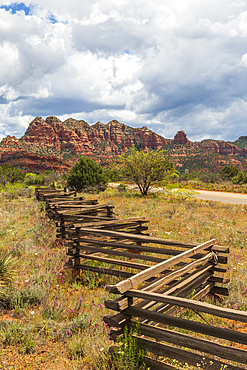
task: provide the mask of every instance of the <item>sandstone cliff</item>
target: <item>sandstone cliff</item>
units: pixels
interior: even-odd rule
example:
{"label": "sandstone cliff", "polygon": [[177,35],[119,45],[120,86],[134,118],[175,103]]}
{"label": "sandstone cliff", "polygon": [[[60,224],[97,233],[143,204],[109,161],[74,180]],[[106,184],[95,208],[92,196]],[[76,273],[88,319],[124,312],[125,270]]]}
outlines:
{"label": "sandstone cliff", "polygon": [[[0,163],[8,163],[20,168],[24,171],[43,172],[46,168],[62,173],[68,171],[81,155],[89,156],[97,162],[103,164],[133,145],[140,149],[146,150],[150,148],[157,149],[165,148],[169,157],[177,168],[182,168],[186,162],[186,168],[202,169],[207,167],[209,171],[217,171],[226,164],[231,164],[241,169],[247,168],[247,149],[245,145],[246,137],[242,137],[237,140],[241,145],[217,140],[204,140],[200,142],[194,142],[189,141],[184,131],[178,131],[173,140],[168,140],[145,127],[139,128],[133,128],[113,120],[106,124],[99,122],[91,126],[83,120],[68,119],[63,122],[54,116],[49,116],[45,120],[38,116],[31,122],[23,137],[19,139],[8,136],[0,142]],[[217,155],[218,166],[213,162]]]}
{"label": "sandstone cliff", "polygon": [[143,149],[150,148],[159,149],[168,144],[167,140],[145,127],[141,128],[132,128],[114,120],[105,125],[99,122],[92,126],[83,121],[77,121],[73,119],[69,119],[63,122],[52,116],[44,120],[37,116],[30,124],[22,139],[25,143],[34,143],[44,146],[53,147],[56,151],[73,150],[73,154],[90,155],[95,152],[99,151],[99,145],[101,148],[101,153],[110,154],[108,153],[120,154],[124,149],[134,145]]}

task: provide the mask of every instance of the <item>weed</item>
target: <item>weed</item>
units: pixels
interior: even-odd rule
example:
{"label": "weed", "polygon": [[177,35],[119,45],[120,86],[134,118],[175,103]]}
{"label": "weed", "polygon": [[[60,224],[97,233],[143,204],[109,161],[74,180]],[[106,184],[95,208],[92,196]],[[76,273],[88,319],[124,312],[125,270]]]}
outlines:
{"label": "weed", "polygon": [[0,304],[6,309],[12,309],[16,310],[25,308],[29,306],[38,305],[42,300],[45,295],[45,291],[39,287],[34,286],[28,287],[29,286],[19,289],[21,290],[12,289],[12,288],[4,291],[4,295],[1,299]]}
{"label": "weed", "polygon": [[131,327],[130,331],[126,326],[124,329],[124,333],[122,338],[117,340],[117,345],[118,343],[119,350],[113,354],[113,363],[117,364],[117,370],[126,370],[130,369],[135,370],[145,370],[148,368],[146,363],[145,356],[147,352],[147,348],[140,346],[138,339],[134,334],[138,334],[138,326],[133,330]]}
{"label": "weed", "polygon": [[51,319],[55,321],[59,321],[62,320],[63,316],[63,313],[65,309],[65,307],[63,304],[56,302],[54,302],[48,306],[44,306],[42,312],[42,316],[47,319]]}
{"label": "weed", "polygon": [[23,349],[25,354],[29,354],[33,352],[35,347],[35,341],[32,335],[30,334],[29,334],[25,337]]}
{"label": "weed", "polygon": [[67,348],[68,357],[72,359],[76,359],[81,358],[84,354],[84,339],[82,334],[80,331],[78,334],[74,335],[69,331],[68,330],[68,335],[72,338],[68,341],[66,346]]}
{"label": "weed", "polygon": [[27,327],[23,325],[23,324],[16,321],[12,321],[8,322],[3,321],[2,323],[1,321],[0,332],[0,337],[3,344],[9,344],[14,345],[19,344],[23,344],[25,340],[28,331]]}

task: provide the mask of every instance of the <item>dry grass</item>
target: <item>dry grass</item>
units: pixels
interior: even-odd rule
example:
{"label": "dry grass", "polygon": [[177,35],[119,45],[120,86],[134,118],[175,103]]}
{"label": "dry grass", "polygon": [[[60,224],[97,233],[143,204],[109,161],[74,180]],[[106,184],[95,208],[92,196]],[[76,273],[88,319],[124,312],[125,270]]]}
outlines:
{"label": "dry grass", "polygon": [[[102,317],[110,312],[103,307],[105,296],[104,287],[99,287],[84,274],[83,281],[88,281],[87,285],[74,282],[71,271],[64,269],[64,263],[67,258],[65,247],[57,242],[55,236],[55,225],[46,218],[39,205],[33,198],[10,199],[3,192],[0,196],[0,214],[1,218],[0,241],[1,250],[10,251],[18,257],[17,272],[13,288],[6,288],[6,294],[2,302],[2,314],[0,326],[0,369],[104,369],[107,363],[105,353],[110,345],[105,324],[103,324]],[[168,239],[178,239],[188,241],[202,242],[215,237],[219,244],[228,245],[232,251],[229,257],[227,276],[232,280],[229,285],[230,295],[222,304],[245,310],[247,309],[247,271],[246,267],[247,225],[247,207],[195,200],[168,199],[158,194],[143,198],[136,193],[120,193],[116,190],[110,189],[98,195],[99,202],[116,205],[116,212],[120,217],[143,216],[150,220],[149,225],[150,234]],[[239,330],[247,330],[243,325]],[[223,321],[220,325],[229,325]],[[83,343],[79,340],[83,336]]]}

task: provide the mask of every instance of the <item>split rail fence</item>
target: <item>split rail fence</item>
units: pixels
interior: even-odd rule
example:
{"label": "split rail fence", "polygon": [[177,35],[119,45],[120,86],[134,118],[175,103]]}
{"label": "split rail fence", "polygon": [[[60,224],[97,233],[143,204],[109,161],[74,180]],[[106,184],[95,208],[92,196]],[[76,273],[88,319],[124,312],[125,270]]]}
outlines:
{"label": "split rail fence", "polygon": [[[148,229],[145,218],[141,217],[137,218],[119,219],[115,217],[112,205],[98,205],[96,200],[86,200],[82,197],[77,197],[75,193],[59,192],[37,189],[37,199],[46,201],[46,209],[49,217],[56,221],[59,236],[65,238],[68,249],[69,261],[66,265],[77,270],[85,270],[117,276],[126,279],[114,285],[106,286],[107,292],[118,295],[117,299],[107,299],[104,306],[115,311],[115,314],[104,317],[104,321],[111,327],[110,338],[116,340],[123,335],[125,328],[129,331],[138,324],[138,332],[132,335],[138,338],[140,346],[145,346],[155,356],[147,358],[152,369],[174,369],[172,365],[165,364],[160,358],[176,359],[180,363],[187,363],[194,366],[202,362],[201,367],[216,370],[246,368],[241,365],[247,365],[247,352],[244,348],[247,344],[247,334],[235,330],[236,322],[247,322],[247,313],[217,306],[200,301],[209,294],[227,296],[228,290],[225,285],[228,281],[224,276],[226,270],[228,247],[217,245],[214,239],[201,244],[170,240],[154,237],[144,234]],[[218,326],[208,324],[207,314],[219,317]],[[232,320],[232,330],[222,327],[224,320]],[[115,351],[118,346],[112,346],[111,351]]]}

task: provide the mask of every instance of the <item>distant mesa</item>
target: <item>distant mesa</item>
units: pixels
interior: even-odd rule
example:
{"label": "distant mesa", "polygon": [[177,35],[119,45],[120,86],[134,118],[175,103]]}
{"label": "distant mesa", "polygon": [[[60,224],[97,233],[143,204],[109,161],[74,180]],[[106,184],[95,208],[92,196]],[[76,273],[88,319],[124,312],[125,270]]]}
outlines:
{"label": "distant mesa", "polygon": [[190,141],[187,138],[187,137],[184,131],[182,130],[180,131],[178,131],[176,135],[174,137],[174,143],[177,144],[186,144]]}
{"label": "distant mesa", "polygon": [[89,125],[86,121],[69,118],[63,122],[53,115],[44,119],[37,117],[30,123],[24,135],[19,139],[9,136],[5,137],[0,144],[0,164],[5,163],[16,166],[25,172],[42,172],[48,168],[61,173],[67,172],[78,159],[82,155],[90,157],[98,163],[106,165],[117,155],[122,153],[133,145],[140,149],[146,150],[150,148],[155,150],[164,149],[176,168],[182,169],[186,168],[212,172],[216,172],[226,164],[235,166],[242,170],[247,170],[247,136],[242,136],[234,142],[228,142],[210,139],[199,142],[189,141],[184,131],[178,131],[173,140],[167,139],[145,127],[139,128],[134,128],[113,120],[105,125],[99,121],[93,125]]}

